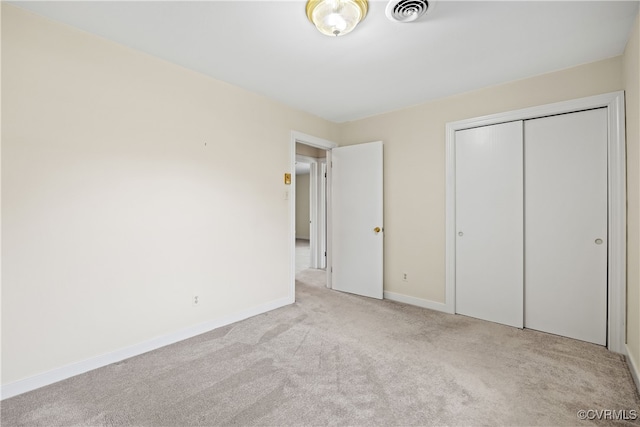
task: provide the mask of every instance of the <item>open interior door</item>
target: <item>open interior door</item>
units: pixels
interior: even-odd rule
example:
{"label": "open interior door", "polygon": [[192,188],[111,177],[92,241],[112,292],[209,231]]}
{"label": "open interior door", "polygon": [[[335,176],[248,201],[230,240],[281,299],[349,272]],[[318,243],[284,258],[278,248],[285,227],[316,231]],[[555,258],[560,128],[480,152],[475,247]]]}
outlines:
{"label": "open interior door", "polygon": [[332,219],[331,239],[332,277],[332,289],[379,299],[383,299],[383,142],[372,142],[363,144],[334,148],[331,153]]}

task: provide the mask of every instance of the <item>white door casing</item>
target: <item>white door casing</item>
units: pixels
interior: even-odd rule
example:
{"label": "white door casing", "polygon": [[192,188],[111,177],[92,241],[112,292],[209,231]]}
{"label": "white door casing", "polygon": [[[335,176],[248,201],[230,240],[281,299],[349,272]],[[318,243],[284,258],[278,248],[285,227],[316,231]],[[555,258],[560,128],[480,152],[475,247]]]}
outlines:
{"label": "white door casing", "polygon": [[471,129],[456,131],[456,313],[522,328],[523,324],[523,208],[522,121],[517,121]]}
{"label": "white door casing", "polygon": [[332,188],[331,207],[331,239],[332,289],[380,299],[383,297],[383,142],[372,142],[331,149],[331,184]]}
{"label": "white door casing", "polygon": [[524,121],[525,197],[525,327],[606,346],[607,331],[607,111],[602,108],[597,109]]}
{"label": "white door casing", "polygon": [[[310,256],[310,268],[317,268],[318,237],[317,233],[317,174],[318,166],[316,161],[310,162],[309,181],[309,234]],[[296,192],[298,190],[296,186]]]}
{"label": "white door casing", "polygon": [[[310,255],[310,268],[324,268],[325,264],[324,254],[326,249],[326,236],[322,233],[326,227],[324,221],[326,221],[326,216],[323,210],[325,206],[325,180],[320,178],[320,172],[326,163],[326,159],[322,158],[317,158],[296,154],[295,158],[297,163],[304,163],[309,164],[309,233]],[[295,193],[297,194],[300,190],[296,175],[294,182]],[[296,211],[295,216],[299,215]]]}
{"label": "white door casing", "polygon": [[327,181],[327,167],[326,158],[320,160],[319,168],[317,204],[318,208],[317,229],[317,235],[319,236],[319,240],[317,258],[317,268],[323,269],[326,268],[327,262]]}

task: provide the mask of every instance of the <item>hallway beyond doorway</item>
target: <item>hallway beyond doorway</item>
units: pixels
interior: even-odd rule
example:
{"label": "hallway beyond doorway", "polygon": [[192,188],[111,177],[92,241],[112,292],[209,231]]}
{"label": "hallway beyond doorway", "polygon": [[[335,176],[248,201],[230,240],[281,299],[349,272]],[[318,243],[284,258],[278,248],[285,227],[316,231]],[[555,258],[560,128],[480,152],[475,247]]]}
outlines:
{"label": "hallway beyond doorway", "polygon": [[301,282],[307,285],[326,287],[326,269],[316,269],[310,268],[310,244],[309,240],[303,239],[296,239],[295,257],[296,273],[296,282]]}

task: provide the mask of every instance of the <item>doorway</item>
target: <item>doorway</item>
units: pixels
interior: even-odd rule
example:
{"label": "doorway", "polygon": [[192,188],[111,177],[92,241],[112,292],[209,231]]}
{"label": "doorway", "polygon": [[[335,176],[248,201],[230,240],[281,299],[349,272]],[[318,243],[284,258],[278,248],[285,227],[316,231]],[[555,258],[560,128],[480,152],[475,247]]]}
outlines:
{"label": "doorway", "polygon": [[327,234],[329,218],[327,214],[330,208],[330,191],[329,182],[330,178],[327,173],[327,162],[330,161],[331,149],[338,146],[333,142],[298,132],[292,131],[291,148],[292,170],[294,174],[291,187],[291,258],[291,284],[290,295],[295,301],[295,289],[296,281],[313,285],[331,287],[329,247],[330,243]]}
{"label": "doorway", "polygon": [[326,273],[327,212],[326,207],[327,196],[326,189],[326,183],[327,179],[326,166],[327,151],[298,142],[296,146],[295,177],[295,235],[296,281],[308,281],[326,286],[326,277],[321,276]]}
{"label": "doorway", "polygon": [[[321,161],[313,161],[310,166],[310,182],[316,177],[320,184],[310,184],[310,191],[325,197],[310,198],[320,201],[315,208],[311,208],[310,235],[310,255],[312,264],[316,255],[317,266],[324,266],[325,286],[331,289],[379,299],[383,299],[383,246],[384,242],[383,211],[383,141],[378,141],[339,147],[331,142],[296,132],[292,132],[291,145],[291,171],[295,170],[297,147],[306,146],[323,150],[326,154],[326,174]],[[289,192],[295,199],[297,182],[294,178],[285,192],[285,199],[289,199],[291,232],[290,236],[291,266],[290,299],[295,303],[296,268],[296,216],[295,201],[289,198]],[[325,242],[325,250],[313,242],[314,236],[320,242]],[[326,216],[326,221],[312,219],[315,212],[319,218]]]}

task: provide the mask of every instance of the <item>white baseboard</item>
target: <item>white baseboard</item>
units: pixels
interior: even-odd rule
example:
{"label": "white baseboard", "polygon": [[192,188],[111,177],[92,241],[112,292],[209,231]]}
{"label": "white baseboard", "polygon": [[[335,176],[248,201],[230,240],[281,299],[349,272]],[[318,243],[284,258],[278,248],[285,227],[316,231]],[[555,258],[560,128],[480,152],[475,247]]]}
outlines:
{"label": "white baseboard", "polygon": [[637,389],[640,393],[640,372],[639,367],[637,363],[631,356],[628,346],[625,345],[626,351],[626,360],[628,365]]}
{"label": "white baseboard", "polygon": [[243,320],[293,303],[293,298],[287,297],[218,319],[209,321],[183,329],[179,331],[162,336],[105,354],[67,365],[30,377],[0,386],[0,400],[12,397],[86,372],[129,358],[208,332],[217,328]]}
{"label": "white baseboard", "polygon": [[384,291],[384,299],[386,299],[420,307],[448,313],[452,314],[448,307],[443,303],[433,301],[409,296],[392,292]]}

